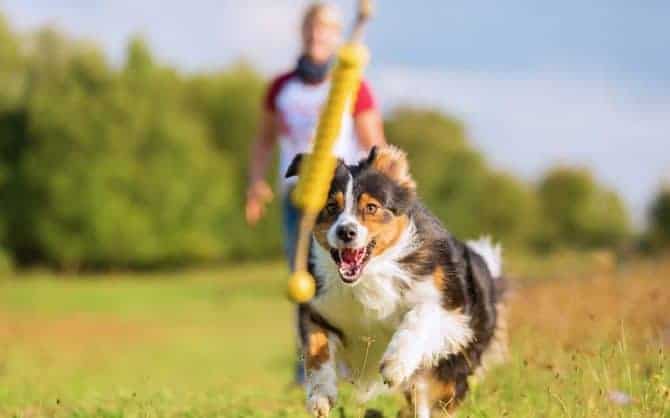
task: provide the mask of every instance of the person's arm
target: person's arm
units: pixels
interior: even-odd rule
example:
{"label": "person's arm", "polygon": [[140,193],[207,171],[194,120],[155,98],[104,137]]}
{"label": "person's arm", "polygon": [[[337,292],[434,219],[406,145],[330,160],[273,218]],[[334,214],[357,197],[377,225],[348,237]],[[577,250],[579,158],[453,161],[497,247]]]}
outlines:
{"label": "person's arm", "polygon": [[362,149],[369,150],[371,147],[385,144],[386,142],[383,130],[383,125],[382,118],[374,99],[371,89],[365,81],[362,81],[357,93],[353,111],[354,121],[354,126],[358,140]]}
{"label": "person's arm", "polygon": [[386,142],[383,130],[383,125],[381,116],[378,110],[374,109],[371,109],[356,115],[354,121],[357,138],[362,148],[367,150],[375,146],[384,145]]}
{"label": "person's arm", "polygon": [[251,148],[249,168],[249,182],[247,190],[245,213],[247,223],[252,226],[256,224],[263,215],[266,203],[273,199],[272,190],[265,180],[273,151],[276,144],[278,135],[277,120],[275,113],[269,110],[264,109],[260,125],[260,131],[258,136]]}

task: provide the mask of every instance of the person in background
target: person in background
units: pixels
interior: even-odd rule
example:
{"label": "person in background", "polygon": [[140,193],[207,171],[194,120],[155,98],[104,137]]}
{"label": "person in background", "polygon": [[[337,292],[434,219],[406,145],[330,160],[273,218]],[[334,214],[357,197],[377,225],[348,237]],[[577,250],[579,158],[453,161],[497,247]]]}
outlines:
{"label": "person in background", "polygon": [[[297,237],[300,213],[290,200],[290,192],[296,180],[283,179],[289,165],[297,154],[310,151],[321,108],[325,102],[330,88],[329,73],[335,59],[335,54],[342,40],[342,23],[339,12],[335,7],[324,3],[315,3],[307,8],[301,24],[302,51],[293,70],[275,77],[270,84],[264,97],[260,133],[251,147],[245,213],[247,223],[253,226],[263,217],[266,204],[273,199],[272,189],[265,180],[275,146],[279,144],[279,191],[282,208],[283,239],[286,257],[292,270]],[[350,110],[344,115],[341,131],[334,148],[335,155],[348,163],[355,163],[374,146],[385,143],[381,115],[368,84],[363,80],[350,104]],[[297,380],[301,383],[303,375],[299,365],[296,375]]]}

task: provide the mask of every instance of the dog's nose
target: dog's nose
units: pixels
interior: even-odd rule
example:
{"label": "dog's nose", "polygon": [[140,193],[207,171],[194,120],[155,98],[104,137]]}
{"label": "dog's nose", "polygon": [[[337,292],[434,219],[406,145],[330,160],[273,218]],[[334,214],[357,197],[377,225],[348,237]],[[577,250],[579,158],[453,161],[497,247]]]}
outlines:
{"label": "dog's nose", "polygon": [[337,227],[336,232],[337,237],[344,243],[350,243],[355,239],[357,234],[356,230],[355,225],[349,224],[344,224],[346,225],[341,225]]}

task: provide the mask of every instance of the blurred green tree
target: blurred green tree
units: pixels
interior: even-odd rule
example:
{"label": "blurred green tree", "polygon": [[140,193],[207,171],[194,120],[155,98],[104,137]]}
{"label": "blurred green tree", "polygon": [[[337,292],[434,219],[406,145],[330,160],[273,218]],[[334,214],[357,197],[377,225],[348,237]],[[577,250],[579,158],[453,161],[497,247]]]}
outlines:
{"label": "blurred green tree", "polygon": [[13,181],[15,166],[12,155],[15,151],[17,143],[15,137],[20,128],[22,121],[21,105],[23,98],[23,90],[25,86],[25,61],[21,49],[20,39],[11,29],[4,16],[0,12],[0,271],[5,271],[11,263],[9,236],[9,221],[11,214],[9,199],[9,190]]}
{"label": "blurred green tree", "polygon": [[[276,201],[268,208],[268,212],[262,221],[251,230],[243,221],[243,208],[247,183],[246,178],[249,148],[255,135],[260,117],[261,99],[265,83],[261,77],[245,62],[238,62],[222,73],[197,75],[188,81],[186,88],[187,106],[200,118],[207,129],[209,138],[218,151],[235,157],[230,159],[231,170],[234,174],[232,179],[233,195],[230,204],[234,209],[234,213],[222,227],[221,234],[235,238],[235,244],[230,257],[237,259],[243,259],[273,256],[280,254],[281,248],[281,237],[279,233],[279,206]],[[277,172],[273,167],[270,172]]]}
{"label": "blurred green tree", "polygon": [[0,13],[0,111],[4,111],[11,107],[16,106],[21,99],[22,88],[24,83],[24,58],[20,51],[20,43],[19,39],[11,30],[4,16]]}
{"label": "blurred green tree", "polygon": [[558,167],[549,171],[539,183],[538,192],[542,214],[542,227],[539,233],[538,245],[543,248],[569,247],[582,248],[615,247],[623,243],[630,235],[631,229],[629,216],[623,203],[617,194],[596,183],[592,173],[584,168]]}
{"label": "blurred green tree", "polygon": [[[252,231],[242,220],[249,145],[256,132],[265,80],[245,62],[236,63],[224,71],[184,74],[158,61],[140,36],[130,40],[122,66],[111,66],[97,46],[67,38],[49,26],[29,35],[17,35],[0,15],[0,270],[7,250],[21,263],[46,263],[67,268],[90,267],[156,267],[179,264],[278,256],[281,248],[278,204],[272,205],[266,219]],[[536,190],[509,174],[492,169],[482,154],[469,143],[463,123],[436,111],[404,107],[389,114],[384,125],[389,140],[407,151],[422,198],[456,236],[467,238],[489,233],[507,245],[549,248],[564,245],[583,247],[617,245],[629,235],[629,220],[619,197],[596,184],[587,171],[563,169],[551,171]]]}
{"label": "blurred green tree", "polygon": [[396,144],[407,151],[414,177],[417,181],[420,195],[426,203],[455,235],[462,237],[474,237],[484,234],[492,234],[495,238],[504,240],[506,244],[522,245],[527,243],[533,222],[537,217],[537,205],[530,189],[511,175],[492,171],[481,154],[469,145],[463,124],[434,110],[399,108],[390,115],[385,124],[386,134],[390,142]]}
{"label": "blurred green tree", "polygon": [[31,220],[19,234],[30,241],[22,248],[62,267],[103,266],[143,267],[222,259],[230,249],[229,241],[215,233],[230,214],[232,172],[226,156],[214,151],[201,124],[184,107],[180,97],[179,80],[175,71],[154,67],[135,41],[129,48],[127,64],[116,77],[111,74],[108,66],[96,51],[78,50],[65,63],[64,76],[36,86],[31,93],[28,128],[29,150],[22,159],[20,170],[23,184],[32,192],[29,198],[20,199],[20,208]]}
{"label": "blurred green tree", "polygon": [[666,184],[661,187],[657,193],[650,206],[647,236],[653,246],[658,248],[663,247],[670,247],[670,185]]}
{"label": "blurred green tree", "polygon": [[505,244],[513,247],[525,249],[536,240],[540,220],[539,203],[537,196],[528,184],[524,183],[519,179],[507,173],[502,173],[493,171],[487,175],[483,188],[478,195],[478,200],[476,204],[475,217],[483,225],[478,234],[489,234],[503,240]]}

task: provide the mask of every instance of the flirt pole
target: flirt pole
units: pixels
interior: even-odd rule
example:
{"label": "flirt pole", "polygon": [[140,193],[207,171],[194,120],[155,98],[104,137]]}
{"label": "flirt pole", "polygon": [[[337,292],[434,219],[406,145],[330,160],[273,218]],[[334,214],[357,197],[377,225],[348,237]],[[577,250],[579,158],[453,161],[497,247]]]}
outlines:
{"label": "flirt pole", "polygon": [[325,205],[329,188],[336,168],[337,160],[332,151],[341,129],[344,112],[348,111],[361,80],[362,74],[369,58],[368,50],[362,42],[364,28],[372,14],[372,0],[359,0],[357,17],[349,40],[338,50],[336,63],[331,76],[331,84],[327,100],[320,116],[316,131],[312,152],[303,159],[299,171],[299,178],[291,197],[296,206],[300,208],[302,213],[294,263],[294,271],[288,282],[288,296],[294,303],[306,303],[314,297],[316,290],[315,281],[308,269],[310,238],[318,213]]}

